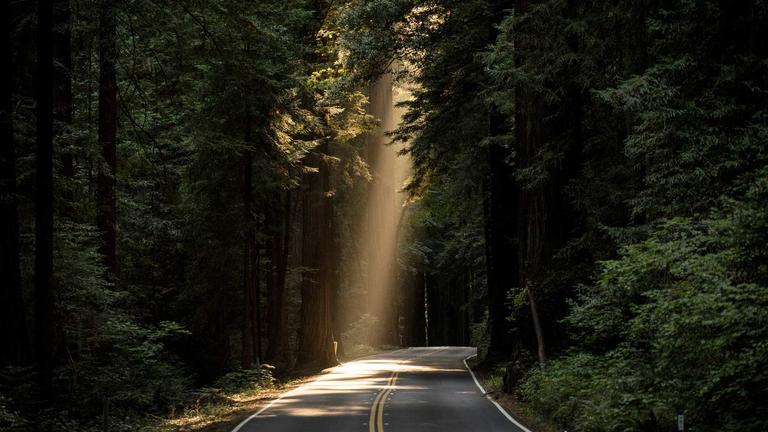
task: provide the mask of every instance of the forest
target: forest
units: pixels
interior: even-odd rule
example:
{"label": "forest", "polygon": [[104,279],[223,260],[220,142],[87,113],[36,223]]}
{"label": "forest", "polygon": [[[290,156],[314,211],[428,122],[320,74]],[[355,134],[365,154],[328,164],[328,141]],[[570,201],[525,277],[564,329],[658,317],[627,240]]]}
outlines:
{"label": "forest", "polygon": [[697,0],[2,0],[0,203],[0,431],[195,431],[157,426],[234,386],[266,388],[363,356],[403,347],[477,346],[478,368],[498,382],[498,390],[556,431],[677,431],[683,413],[686,431],[767,431],[768,423],[768,2]]}

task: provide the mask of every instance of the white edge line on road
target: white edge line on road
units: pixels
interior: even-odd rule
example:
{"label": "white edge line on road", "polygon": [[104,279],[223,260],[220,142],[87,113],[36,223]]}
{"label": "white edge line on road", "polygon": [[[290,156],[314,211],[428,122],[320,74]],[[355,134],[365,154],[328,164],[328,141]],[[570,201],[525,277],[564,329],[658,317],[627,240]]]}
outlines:
{"label": "white edge line on road", "polygon": [[[280,396],[273,400],[267,405],[263,407],[258,411],[251,415],[245,419],[234,428],[231,432],[237,432],[246,424],[253,419],[257,417],[269,408],[278,401],[282,399],[286,396],[300,389],[305,385],[301,385],[291,390],[280,395]],[[314,380],[309,383],[316,381]]]}
{"label": "white edge line on road", "polygon": [[[315,382],[327,374],[320,374],[316,378],[308,382],[298,386],[288,391],[283,393],[278,397],[262,408],[239,423],[231,432],[237,432],[249,422],[264,412],[277,402],[290,394],[294,393],[302,388]],[[391,354],[405,349],[400,349],[385,353],[381,353],[363,357],[353,360],[352,362],[382,354]],[[340,362],[341,364],[331,369],[343,367],[346,363]]]}
{"label": "white edge line on road", "polygon": [[477,356],[477,354],[472,354],[464,359],[464,364],[467,370],[470,374],[476,385],[487,399],[511,422],[525,432],[532,432],[527,428],[520,423],[515,419],[498,403],[489,395],[487,393],[478,380],[472,370],[469,366],[467,362],[469,359]]}

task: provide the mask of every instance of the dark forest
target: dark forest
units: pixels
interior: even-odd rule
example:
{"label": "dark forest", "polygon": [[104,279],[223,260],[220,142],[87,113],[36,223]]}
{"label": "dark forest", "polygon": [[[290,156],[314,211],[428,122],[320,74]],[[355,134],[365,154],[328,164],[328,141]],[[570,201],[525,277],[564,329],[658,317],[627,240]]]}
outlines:
{"label": "dark forest", "polygon": [[[350,429],[322,423],[354,414],[326,402],[291,411],[315,431],[447,430],[424,423],[406,427],[396,401],[417,390],[418,373],[464,371],[457,381],[471,386],[477,370],[480,392],[536,432],[768,431],[768,97],[768,2],[697,0],[256,0],[2,0],[0,203],[0,431],[232,431],[281,431],[310,429],[262,425],[245,417],[324,370],[319,382],[354,372],[360,389],[385,387]],[[476,347],[472,362],[441,363],[447,347]],[[361,385],[361,366],[377,361],[386,374]],[[419,347],[442,347],[406,361],[386,357],[418,352]],[[277,404],[273,417],[290,418],[289,401]],[[478,432],[498,430],[472,419]]]}

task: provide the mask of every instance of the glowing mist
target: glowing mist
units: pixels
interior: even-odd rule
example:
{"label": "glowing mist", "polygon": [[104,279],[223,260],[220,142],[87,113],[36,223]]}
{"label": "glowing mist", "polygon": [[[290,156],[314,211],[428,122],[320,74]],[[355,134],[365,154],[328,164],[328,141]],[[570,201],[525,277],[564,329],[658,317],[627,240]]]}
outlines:
{"label": "glowing mist", "polygon": [[402,190],[405,181],[410,174],[411,166],[407,157],[398,155],[404,144],[390,144],[391,139],[385,134],[397,127],[402,117],[402,109],[395,109],[395,104],[405,95],[394,87],[392,76],[386,73],[372,86],[370,94],[370,114],[381,120],[380,126],[368,139],[368,162],[372,177],[369,189],[367,208],[366,238],[365,242],[368,256],[359,258],[367,260],[367,312],[377,319],[370,330],[369,340],[372,345],[399,345],[398,317],[397,244],[399,227],[406,197]]}

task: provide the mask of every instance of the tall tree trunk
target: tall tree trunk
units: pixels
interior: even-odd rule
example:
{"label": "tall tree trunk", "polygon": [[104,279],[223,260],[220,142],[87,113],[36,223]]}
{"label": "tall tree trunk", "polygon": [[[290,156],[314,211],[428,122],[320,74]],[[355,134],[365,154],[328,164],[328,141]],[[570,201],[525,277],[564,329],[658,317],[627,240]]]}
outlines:
{"label": "tall tree trunk", "polygon": [[[517,245],[512,241],[516,236],[516,214],[514,192],[517,188],[513,180],[511,167],[505,162],[510,153],[498,144],[491,144],[488,151],[489,174],[484,185],[484,225],[486,249],[486,267],[488,294],[487,299],[488,310],[489,344],[486,360],[492,362],[508,358],[512,350],[512,337],[509,320],[510,312],[507,297],[510,290],[518,284],[520,264]],[[501,121],[499,114],[492,110],[490,123],[492,137],[502,132],[500,128]]]}
{"label": "tall tree trunk", "polygon": [[[536,278],[544,268],[553,250],[549,240],[551,219],[550,207],[552,195],[548,193],[552,185],[548,183],[535,186],[529,190],[521,190],[518,199],[519,204],[518,219],[518,235],[521,259],[520,286],[526,289],[528,297],[533,328],[536,340],[538,361],[542,366],[546,361],[545,338],[537,305]],[[516,128],[518,132],[517,147],[517,161],[520,168],[528,168],[532,163],[532,159],[535,151],[542,143],[541,131],[539,125],[532,122],[527,114],[519,112],[516,117]]]}
{"label": "tall tree trunk", "polygon": [[291,221],[291,193],[289,189],[285,194],[280,221],[281,226],[277,227],[270,239],[268,246],[271,264],[271,270],[268,276],[268,309],[267,313],[268,331],[268,347],[265,359],[270,363],[283,364],[289,361],[286,355],[287,343],[287,332],[285,314],[285,287],[288,257],[290,245]]}
{"label": "tall tree trunk", "polygon": [[303,195],[302,211],[303,215],[302,266],[306,269],[302,275],[299,347],[298,364],[316,367],[328,367],[338,363],[333,351],[332,306],[332,288],[329,283],[328,255],[330,227],[332,211],[330,192],[330,177],[328,164],[325,160],[329,146],[325,141],[314,151],[307,156],[306,161],[307,166],[318,169],[318,172],[306,174]]}
{"label": "tall tree trunk", "polygon": [[254,261],[252,265],[252,284],[251,307],[251,329],[252,343],[254,347],[254,352],[256,364],[260,365],[263,359],[262,354],[262,341],[261,336],[262,332],[261,323],[261,249],[254,239],[253,243],[254,253]]}
{"label": "tall tree trunk", "polygon": [[412,323],[411,328],[411,337],[410,346],[426,346],[426,333],[427,329],[426,316],[426,288],[425,284],[426,278],[423,272],[419,271],[413,275],[413,288],[414,292],[412,296],[414,302]]}
{"label": "tall tree trunk", "polygon": [[[242,184],[244,233],[243,234],[243,303],[244,311],[242,317],[243,321],[241,339],[242,344],[241,355],[241,367],[246,368],[251,368],[254,361],[253,353],[254,347],[252,311],[254,302],[253,297],[253,267],[255,251],[253,239],[254,234],[253,213],[252,178],[252,153],[248,150],[243,156],[243,180]],[[251,136],[250,126],[247,126],[246,135],[246,142],[250,142]]]}
{"label": "tall tree trunk", "polygon": [[28,352],[28,338],[20,275],[19,250],[19,222],[16,201],[16,166],[13,124],[13,107],[12,96],[13,88],[12,53],[10,40],[11,36],[11,14],[9,1],[3,1],[0,7],[0,16],[2,20],[2,34],[0,34],[0,56],[3,62],[3,75],[0,79],[2,90],[0,112],[0,183],[0,234],[0,278],[3,282],[0,286],[0,328],[2,332],[0,365],[11,363],[20,364],[26,360]]}
{"label": "tall tree trunk", "polygon": [[[542,275],[549,271],[556,252],[566,244],[568,235],[573,230],[575,218],[564,189],[578,173],[581,157],[581,91],[576,83],[570,82],[565,86],[566,102],[562,107],[559,116],[545,120],[541,113],[542,108],[535,96],[526,94],[524,89],[517,88],[515,97],[517,105],[515,118],[516,144],[516,164],[522,170],[538,164],[545,164],[546,176],[533,186],[519,192],[518,233],[521,258],[521,269],[520,286],[525,288],[528,297],[538,359],[541,366],[546,362],[547,352],[557,341],[557,324],[559,317],[555,315],[553,303],[558,302],[556,298],[543,298],[541,291]],[[545,150],[562,154],[563,164],[549,165],[537,159],[537,155]],[[525,61],[525,45],[518,41],[516,61]],[[569,19],[576,19],[576,1],[569,1],[567,11]],[[516,13],[521,14],[526,12],[527,0],[517,0]],[[571,37],[567,42],[569,49],[575,53],[579,50],[577,38]],[[568,76],[579,75],[578,64],[573,64]],[[555,286],[547,289],[563,288]]]}
{"label": "tall tree trunk", "polygon": [[442,319],[443,307],[440,295],[441,287],[439,284],[439,276],[429,273],[425,275],[425,299],[427,329],[426,334],[426,346],[438,346],[443,344],[442,335],[442,329],[444,325]]}
{"label": "tall tree trunk", "polygon": [[[575,216],[569,204],[564,189],[572,179],[578,175],[581,158],[581,104],[581,91],[576,83],[570,82],[565,86],[566,100],[558,120],[543,120],[538,103],[518,89],[516,99],[523,101],[517,109],[516,122],[517,142],[517,164],[524,169],[543,162],[535,161],[537,153],[546,148],[562,154],[563,163],[556,166],[545,166],[547,173],[546,179],[520,194],[522,212],[521,217],[520,242],[524,265],[520,284],[527,289],[536,342],[539,362],[543,365],[546,360],[547,334],[550,342],[557,341],[557,317],[552,317],[552,299],[547,299],[546,310],[542,306],[542,300],[537,291],[542,274],[548,270],[556,252],[566,244],[568,235],[574,227]],[[577,2],[569,0],[566,13],[569,19],[577,19]],[[567,40],[568,48],[575,53],[579,50],[577,37],[573,36]],[[525,0],[518,0],[518,13],[524,13],[527,5]],[[568,76],[579,75],[578,64],[574,62]],[[517,49],[523,51],[526,47],[517,43]],[[520,53],[518,60],[526,54]],[[524,112],[523,105],[529,111]],[[559,135],[566,139],[557,139]]]}
{"label": "tall tree trunk", "polygon": [[241,340],[241,368],[246,369],[251,368],[253,364],[253,349],[251,333],[251,315],[250,311],[251,307],[251,291],[250,287],[251,283],[249,276],[250,272],[250,262],[251,258],[250,243],[248,239],[244,237],[243,242],[243,305]]}
{"label": "tall tree trunk", "polygon": [[[516,184],[512,167],[507,162],[511,153],[510,149],[497,142],[491,142],[487,150],[488,174],[483,184],[484,202],[484,230],[486,249],[487,302],[488,314],[489,346],[485,361],[492,362],[508,359],[513,349],[513,342],[516,335],[512,335],[509,319],[511,311],[508,305],[508,294],[513,287],[517,286],[520,271],[518,246],[515,241],[517,224],[514,194]],[[505,9],[509,7],[506,1],[498,0],[492,2],[488,24],[488,41],[493,44],[498,34],[498,24],[505,15]],[[499,137],[509,133],[505,118],[495,105],[491,105],[488,112],[488,132],[490,137]]]}
{"label": "tall tree trunk", "polygon": [[54,345],[53,257],[53,77],[53,45],[52,20],[53,10],[51,0],[38,0],[38,88],[37,105],[36,192],[35,207],[36,211],[35,228],[35,356],[41,394],[45,400],[52,396],[51,382],[52,378]]}
{"label": "tall tree trunk", "polygon": [[72,66],[71,33],[71,12],[69,0],[54,0],[54,43],[53,47],[54,59],[54,118],[55,134],[60,140],[61,175],[67,180],[60,186],[63,200],[62,211],[67,218],[72,219],[75,215],[73,204],[74,197],[72,181],[74,176],[74,163],[73,152],[74,148],[71,137],[68,136],[73,117],[73,102],[71,70]]}
{"label": "tall tree trunk", "polygon": [[111,0],[101,0],[99,15],[99,95],[98,118],[98,139],[102,154],[102,162],[98,170],[96,195],[97,207],[97,227],[102,235],[102,243],[100,251],[104,258],[104,262],[113,277],[117,275],[118,270],[116,252],[116,219],[117,215],[116,200],[117,123],[117,83],[116,66],[117,52],[116,17],[115,2]]}
{"label": "tall tree trunk", "polygon": [[529,287],[527,291],[532,317],[537,344],[537,355],[540,367],[543,368],[546,361],[546,349],[542,326],[539,320],[539,316],[535,297],[533,292]]}
{"label": "tall tree trunk", "polygon": [[[342,304],[341,305],[340,278],[339,263],[341,260],[341,246],[339,236],[337,230],[337,223],[333,211],[332,202],[327,206],[326,210],[330,219],[330,228],[327,234],[330,242],[330,253],[327,254],[328,267],[329,275],[328,282],[332,293],[331,308],[333,312],[341,310]],[[332,322],[333,336],[336,343],[336,349],[335,354],[336,358],[344,358],[345,352],[343,344],[340,336],[344,330],[344,324],[339,313],[331,313]]]}
{"label": "tall tree trunk", "polygon": [[[549,184],[535,186],[529,190],[517,189],[518,238],[520,249],[520,286],[527,290],[533,327],[536,338],[538,360],[542,366],[546,360],[545,340],[536,300],[536,293],[531,279],[541,268],[551,250],[547,238],[547,208],[548,204],[546,194]],[[532,110],[533,102],[527,103],[526,95],[519,86],[515,90],[515,130],[516,164],[519,170],[531,166],[536,150],[544,144],[540,121]],[[522,16],[527,10],[527,0],[516,0],[515,13]],[[523,56],[524,45],[518,40],[515,46],[520,54],[516,58],[518,63]]]}

